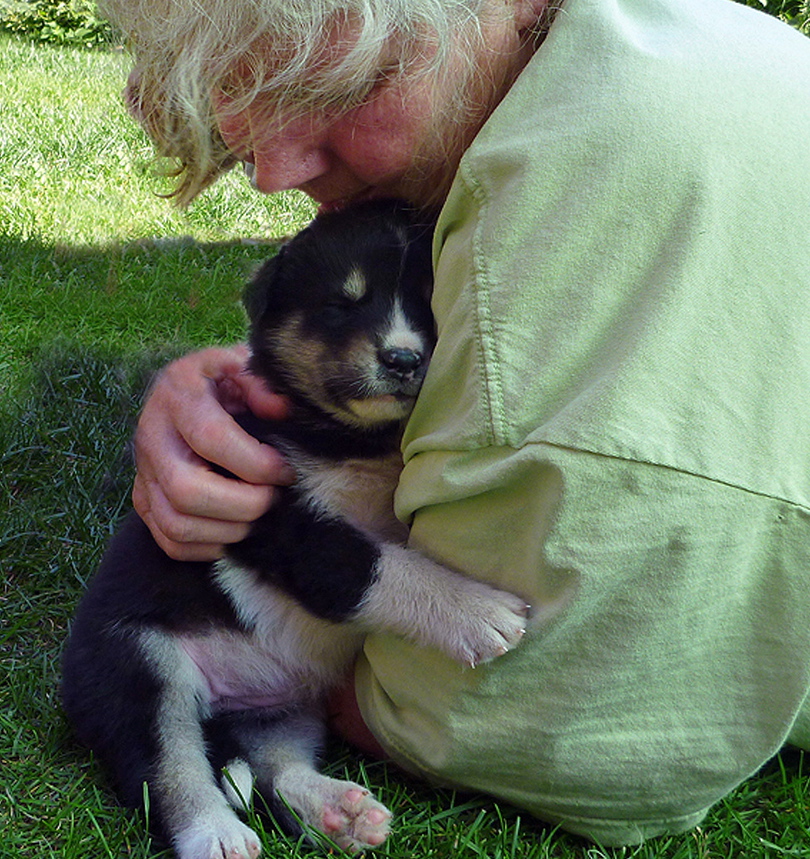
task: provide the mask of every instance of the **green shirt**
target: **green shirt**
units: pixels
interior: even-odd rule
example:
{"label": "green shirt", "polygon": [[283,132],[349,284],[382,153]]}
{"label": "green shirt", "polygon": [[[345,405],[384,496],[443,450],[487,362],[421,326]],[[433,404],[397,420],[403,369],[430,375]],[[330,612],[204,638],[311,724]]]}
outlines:
{"label": "green shirt", "polygon": [[810,98],[810,41],[779,22],[727,0],[567,0],[539,51],[465,154],[439,223],[436,241],[438,347],[405,439],[406,464],[398,495],[398,513],[412,524],[412,544],[445,564],[524,595],[535,613],[524,644],[495,663],[472,670],[390,636],[371,635],[357,669],[358,697],[365,719],[392,756],[407,767],[443,782],[485,791],[610,845],[691,827],[718,800],[790,740],[810,747],[810,714],[801,709],[810,688]]}

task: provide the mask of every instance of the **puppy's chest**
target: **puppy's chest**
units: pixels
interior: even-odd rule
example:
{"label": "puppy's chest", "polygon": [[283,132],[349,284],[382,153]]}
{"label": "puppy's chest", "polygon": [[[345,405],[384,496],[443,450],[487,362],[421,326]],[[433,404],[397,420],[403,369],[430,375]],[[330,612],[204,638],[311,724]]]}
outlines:
{"label": "puppy's chest", "polygon": [[[250,707],[273,707],[317,697],[321,691],[342,678],[360,646],[363,633],[349,624],[334,624],[312,616],[287,595],[237,564],[225,560],[218,562],[215,573],[219,586],[228,596],[245,628],[242,632],[219,630],[182,637],[179,643],[204,678],[206,698],[215,712]],[[297,493],[320,514],[342,518],[377,541],[405,542],[408,529],[393,516],[393,496],[402,466],[399,454],[373,459],[354,459],[335,464],[300,455],[290,457],[298,473]]]}
{"label": "puppy's chest", "polygon": [[331,517],[339,517],[378,541],[404,543],[408,533],[407,527],[394,515],[394,494],[402,468],[401,456],[396,452],[387,456],[374,459],[351,459],[338,463],[325,462],[303,455],[295,456],[295,464],[299,477],[298,481],[299,491],[316,511]]}

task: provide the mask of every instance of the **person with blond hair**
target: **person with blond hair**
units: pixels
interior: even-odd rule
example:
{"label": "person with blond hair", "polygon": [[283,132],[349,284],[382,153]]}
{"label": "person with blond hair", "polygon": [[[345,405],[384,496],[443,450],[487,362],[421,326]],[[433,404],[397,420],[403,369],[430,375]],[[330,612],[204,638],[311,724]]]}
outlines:
{"label": "person with blond hair", "polygon": [[[184,205],[231,166],[245,163],[258,191],[300,188],[326,209],[373,197],[401,197],[438,213],[434,249],[438,347],[405,435],[396,513],[410,525],[411,544],[439,562],[524,596],[534,617],[522,645],[490,665],[464,670],[437,653],[379,633],[369,637],[346,692],[334,702],[335,726],[352,740],[435,782],[488,793],[603,844],[625,844],[694,827],[711,807],[788,742],[810,749],[810,273],[807,258],[810,199],[810,42],[780,22],[725,0],[528,0],[106,0],[105,11],[123,31],[136,60],[126,98],[161,153],[177,164],[176,200]],[[294,479],[277,454],[242,433],[228,413],[239,407],[282,419],[285,405],[244,374],[245,351],[240,347],[198,352],[167,367],[145,405],[136,436],[138,469],[133,502],[164,550],[178,559],[213,559],[273,502],[274,487]],[[210,469],[212,462],[238,476],[230,482]]]}

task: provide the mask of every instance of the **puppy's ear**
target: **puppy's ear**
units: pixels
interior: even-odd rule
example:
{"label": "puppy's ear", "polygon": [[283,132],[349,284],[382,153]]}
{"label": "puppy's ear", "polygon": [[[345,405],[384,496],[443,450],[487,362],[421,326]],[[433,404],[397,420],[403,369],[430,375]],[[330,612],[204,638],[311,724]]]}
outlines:
{"label": "puppy's ear", "polygon": [[242,301],[249,319],[252,324],[259,321],[267,308],[269,294],[276,280],[279,276],[286,249],[285,244],[275,256],[263,263],[243,293]]}

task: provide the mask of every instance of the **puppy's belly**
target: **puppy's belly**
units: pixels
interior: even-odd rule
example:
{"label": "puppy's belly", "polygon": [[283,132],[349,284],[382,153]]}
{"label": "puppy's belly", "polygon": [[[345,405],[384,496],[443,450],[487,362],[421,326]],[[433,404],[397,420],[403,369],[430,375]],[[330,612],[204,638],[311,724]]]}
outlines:
{"label": "puppy's belly", "polygon": [[321,698],[327,688],[341,680],[357,648],[347,642],[344,650],[338,641],[331,659],[311,660],[304,653],[284,647],[282,642],[275,642],[273,647],[251,635],[218,630],[202,634],[181,636],[178,644],[202,676],[203,689],[207,691],[207,703],[212,714],[255,708],[282,708],[298,704],[311,704]]}
{"label": "puppy's belly", "polygon": [[213,633],[203,636],[182,638],[179,643],[182,649],[192,661],[202,676],[208,692],[208,703],[213,713],[254,708],[276,708],[296,702],[303,693],[300,682],[296,682],[289,666],[280,665],[273,655],[252,646],[250,640],[241,636],[222,633]]}

